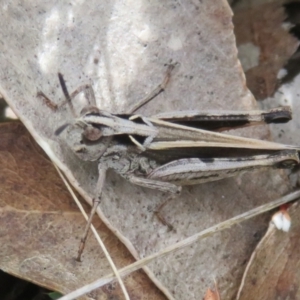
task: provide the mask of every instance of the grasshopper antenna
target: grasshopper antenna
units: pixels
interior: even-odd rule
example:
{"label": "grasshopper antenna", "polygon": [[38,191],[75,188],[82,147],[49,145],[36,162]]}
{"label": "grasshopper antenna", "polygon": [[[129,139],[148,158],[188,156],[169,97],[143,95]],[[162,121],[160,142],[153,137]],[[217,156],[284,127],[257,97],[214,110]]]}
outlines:
{"label": "grasshopper antenna", "polygon": [[60,126],[60,127],[55,130],[54,134],[57,136],[61,134],[70,124],[68,123],[66,123]]}
{"label": "grasshopper antenna", "polygon": [[[67,102],[74,117],[75,116],[76,116],[74,108],[72,103],[72,99],[67,89],[65,81],[62,74],[60,73],[58,73],[59,81],[63,92]],[[55,135],[57,136],[61,134],[70,124],[69,123],[65,123],[55,130]],[[58,108],[57,105],[54,106],[49,98],[41,92],[39,92],[38,95],[44,97],[47,105],[50,106],[50,105],[55,108],[56,109]]]}
{"label": "grasshopper antenna", "polygon": [[73,115],[76,116],[74,108],[72,102],[72,100],[66,86],[66,84],[62,74],[60,73],[58,73],[59,81],[63,92],[68,104]]}
{"label": "grasshopper antenna", "polygon": [[76,90],[75,92],[70,95],[67,89],[65,81],[62,74],[60,73],[58,73],[59,81],[63,92],[65,97],[65,101],[62,104],[58,105],[56,104],[48,97],[41,91],[38,91],[37,93],[37,97],[42,97],[45,103],[51,110],[56,111],[62,106],[68,103],[69,106],[72,113],[75,118],[76,116],[76,114],[72,103],[72,99],[79,93],[84,89],[81,88],[80,90]]}

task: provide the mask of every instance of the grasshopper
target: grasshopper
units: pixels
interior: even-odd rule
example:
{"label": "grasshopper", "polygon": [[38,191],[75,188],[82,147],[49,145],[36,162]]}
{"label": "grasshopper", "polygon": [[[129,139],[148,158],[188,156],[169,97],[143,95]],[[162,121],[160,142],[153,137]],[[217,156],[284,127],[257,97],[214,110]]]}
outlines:
{"label": "grasshopper", "polygon": [[[90,85],[81,86],[70,95],[62,75],[58,74],[61,87],[65,97],[72,109],[72,99],[83,91],[90,104],[83,108],[79,116],[71,123],[64,124],[55,131],[56,135],[66,134],[65,140],[72,151],[83,161],[98,161],[99,176],[97,186],[97,198],[95,199],[91,215],[95,212],[101,198],[101,192],[105,179],[105,173],[107,169],[112,169],[131,183],[144,187],[174,194],[180,193],[182,186],[214,181],[234,176],[249,170],[269,168],[291,168],[299,163],[299,147],[286,145],[262,140],[233,136],[221,132],[226,130],[259,124],[284,123],[291,119],[291,109],[287,107],[280,107],[265,111],[181,111],[161,114],[151,117],[145,117],[134,112],[144,105],[165,89],[174,65],[170,65],[164,80],[151,95],[140,102],[128,114],[113,114],[96,107],[95,95]],[[78,255],[77,260],[80,259],[91,221],[91,217],[88,222]],[[39,95],[44,97],[49,107],[52,101],[40,91]]]}

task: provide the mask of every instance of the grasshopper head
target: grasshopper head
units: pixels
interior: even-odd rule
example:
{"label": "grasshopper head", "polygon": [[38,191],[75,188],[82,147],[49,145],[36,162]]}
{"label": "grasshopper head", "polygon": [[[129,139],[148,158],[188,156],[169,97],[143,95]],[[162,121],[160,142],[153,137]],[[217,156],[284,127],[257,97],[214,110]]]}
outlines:
{"label": "grasshopper head", "polygon": [[59,127],[55,132],[56,135],[61,135],[64,131],[64,140],[67,144],[70,149],[81,159],[85,161],[94,161],[99,159],[103,154],[107,148],[111,139],[107,137],[102,136],[102,132],[101,129],[96,127],[91,124],[84,122],[82,117],[86,115],[86,114],[97,113],[99,112],[98,108],[94,107],[85,107],[81,113],[81,118],[77,119],[73,124],[67,123]]}
{"label": "grasshopper head", "polygon": [[[64,132],[64,140],[70,149],[81,159],[87,161],[95,161],[101,157],[107,148],[112,138],[103,136],[101,128],[98,127],[91,123],[86,122],[83,118],[87,115],[99,114],[99,110],[96,106],[88,105],[81,110],[80,118],[76,119],[74,123],[67,123],[59,127],[55,132],[56,135],[60,135]],[[76,116],[74,108],[72,104],[72,100],[78,93],[83,92],[89,96],[89,103],[93,103],[96,104],[94,92],[92,88],[88,85],[80,87],[70,95],[67,89],[65,81],[62,74],[58,73],[59,80],[62,90],[74,116]]]}
{"label": "grasshopper head", "polygon": [[111,139],[108,137],[102,137],[98,131],[94,131],[93,128],[83,128],[76,123],[68,125],[64,133],[64,141],[67,145],[81,160],[88,161],[94,161],[99,159],[103,154],[107,148]]}

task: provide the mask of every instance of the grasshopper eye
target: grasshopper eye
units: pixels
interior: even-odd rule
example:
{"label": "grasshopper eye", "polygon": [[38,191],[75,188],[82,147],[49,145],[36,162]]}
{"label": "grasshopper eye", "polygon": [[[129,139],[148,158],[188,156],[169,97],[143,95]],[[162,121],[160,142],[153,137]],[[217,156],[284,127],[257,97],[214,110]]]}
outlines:
{"label": "grasshopper eye", "polygon": [[100,139],[102,135],[102,131],[99,129],[91,126],[87,126],[84,130],[83,134],[84,138],[88,140],[89,141],[96,141]]}

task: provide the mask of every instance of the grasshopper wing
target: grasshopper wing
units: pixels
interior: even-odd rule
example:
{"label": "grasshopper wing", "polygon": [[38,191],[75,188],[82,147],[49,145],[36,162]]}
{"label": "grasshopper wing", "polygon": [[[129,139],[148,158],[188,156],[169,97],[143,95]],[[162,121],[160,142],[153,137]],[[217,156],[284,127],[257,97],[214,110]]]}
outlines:
{"label": "grasshopper wing", "polygon": [[268,111],[255,110],[251,111],[212,111],[214,110],[206,111],[181,111],[164,113],[153,116],[153,118],[158,119],[176,124],[187,126],[194,128],[216,131],[221,131],[254,125],[276,123],[286,123],[292,119],[292,115],[291,108],[287,106],[272,109]]}
{"label": "grasshopper wing", "polygon": [[176,123],[167,122],[159,119],[149,118],[148,120],[158,129],[158,133],[148,147],[148,149],[155,150],[159,150],[177,148],[238,148],[243,149],[266,150],[276,150],[293,149],[300,150],[299,147],[292,146],[249,138],[240,137],[212,131],[200,129],[190,126],[181,125]]}

